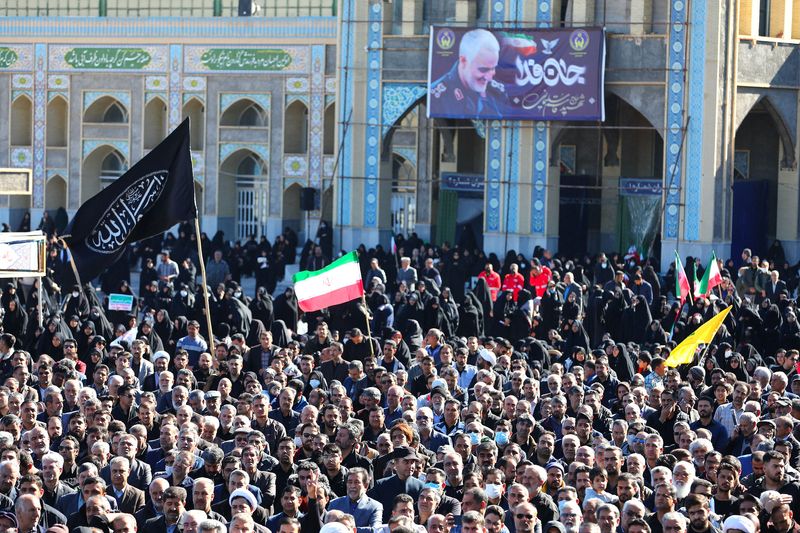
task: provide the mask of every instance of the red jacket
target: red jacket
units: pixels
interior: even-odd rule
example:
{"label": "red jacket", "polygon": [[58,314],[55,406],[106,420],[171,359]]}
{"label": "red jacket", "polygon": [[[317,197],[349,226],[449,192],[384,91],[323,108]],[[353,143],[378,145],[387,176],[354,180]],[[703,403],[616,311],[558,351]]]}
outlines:
{"label": "red jacket", "polygon": [[492,301],[496,300],[498,293],[501,287],[501,279],[498,273],[493,271],[490,275],[487,275],[485,270],[480,273],[478,277],[486,279],[487,284],[489,288]]}
{"label": "red jacket", "polygon": [[523,275],[519,273],[510,273],[505,276],[503,281],[502,290],[507,291],[513,291],[513,298],[515,302],[517,300],[517,296],[520,290],[524,288],[524,284],[525,280]]}
{"label": "red jacket", "polygon": [[534,290],[536,297],[542,297],[552,276],[551,270],[545,266],[540,266],[541,271],[539,275],[535,275],[532,270],[529,278],[531,286]]}

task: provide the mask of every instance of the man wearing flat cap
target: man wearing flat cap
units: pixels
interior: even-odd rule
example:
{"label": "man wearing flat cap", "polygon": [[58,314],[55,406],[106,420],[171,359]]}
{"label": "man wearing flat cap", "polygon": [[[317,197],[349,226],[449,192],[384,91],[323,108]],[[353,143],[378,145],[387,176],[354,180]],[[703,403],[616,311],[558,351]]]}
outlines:
{"label": "man wearing flat cap", "polygon": [[425,484],[413,475],[416,465],[421,459],[411,447],[396,447],[392,455],[395,474],[389,477],[377,480],[372,489],[367,492],[368,496],[383,504],[383,523],[387,522],[391,516],[394,498],[397,494],[406,493],[416,500]]}

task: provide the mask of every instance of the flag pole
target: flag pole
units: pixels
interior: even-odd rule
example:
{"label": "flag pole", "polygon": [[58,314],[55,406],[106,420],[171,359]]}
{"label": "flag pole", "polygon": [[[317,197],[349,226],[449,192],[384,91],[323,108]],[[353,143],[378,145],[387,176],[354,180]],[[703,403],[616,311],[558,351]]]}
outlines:
{"label": "flag pole", "polygon": [[202,251],[201,234],[199,222],[199,217],[195,217],[195,227],[198,255],[201,273],[203,293],[207,326],[209,334],[209,350],[214,358],[214,338],[211,317],[207,282],[206,277],[206,272],[203,253]]}
{"label": "flag pole", "polygon": [[63,238],[59,238],[59,242],[63,245],[66,250],[68,254],[69,261],[77,282],[82,291],[83,285],[72,255],[67,242]]}
{"label": "flag pole", "polygon": [[364,306],[365,311],[366,325],[369,343],[370,347],[370,351],[372,358],[375,358],[374,347],[372,343],[371,330],[370,326],[369,313],[369,309],[367,305],[364,292],[362,294],[362,302]]}

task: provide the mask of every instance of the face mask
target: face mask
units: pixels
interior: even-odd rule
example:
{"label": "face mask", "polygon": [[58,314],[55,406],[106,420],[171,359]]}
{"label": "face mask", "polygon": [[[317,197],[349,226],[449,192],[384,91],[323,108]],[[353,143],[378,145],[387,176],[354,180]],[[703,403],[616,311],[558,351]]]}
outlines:
{"label": "face mask", "polygon": [[486,484],[485,489],[486,496],[491,499],[499,498],[501,495],[502,489],[501,485],[495,484]]}
{"label": "face mask", "polygon": [[186,291],[180,291],[181,296],[184,297],[188,296],[188,292]]}
{"label": "face mask", "polygon": [[477,446],[480,442],[480,438],[478,434],[476,433],[470,433],[469,435],[471,443],[473,446]]}
{"label": "face mask", "polygon": [[294,440],[295,446],[299,448],[302,447],[302,438],[300,437],[294,437]]}
{"label": "face mask", "polygon": [[316,388],[320,386],[321,382],[319,380],[313,379],[314,380],[310,380],[309,383],[312,388]]}
{"label": "face mask", "polygon": [[606,262],[602,262],[604,263],[601,263],[601,268],[605,269],[606,267],[607,269],[608,265]]}
{"label": "face mask", "polygon": [[627,435],[626,440],[628,444],[629,447],[632,447],[634,443],[635,437],[635,435]]}
{"label": "face mask", "polygon": [[727,359],[731,357],[732,355],[732,351],[730,350],[726,350],[724,354],[724,357]]}
{"label": "face mask", "polygon": [[165,466],[165,472],[167,476],[171,476],[173,472],[173,466]]}
{"label": "face mask", "polygon": [[79,292],[77,291],[73,291],[72,293],[72,297],[78,298],[77,297],[79,296]]}
{"label": "face mask", "polygon": [[499,431],[495,433],[495,441],[498,446],[504,446],[508,444],[509,442],[509,436],[507,432],[506,432]]}
{"label": "face mask", "polygon": [[234,297],[236,298],[240,298],[242,294],[240,291],[238,291],[234,293]]}
{"label": "face mask", "polygon": [[440,493],[442,489],[441,485],[439,483],[431,482],[425,482],[424,487],[425,488],[433,489],[434,490]]}

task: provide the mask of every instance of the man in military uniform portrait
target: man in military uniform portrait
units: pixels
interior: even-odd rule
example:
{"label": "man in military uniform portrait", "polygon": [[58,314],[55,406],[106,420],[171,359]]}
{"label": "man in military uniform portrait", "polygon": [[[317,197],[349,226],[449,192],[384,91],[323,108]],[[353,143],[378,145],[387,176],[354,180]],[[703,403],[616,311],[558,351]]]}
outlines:
{"label": "man in military uniform portrait", "polygon": [[499,117],[507,99],[505,93],[503,84],[494,80],[500,53],[500,45],[492,33],[484,29],[475,29],[464,34],[459,45],[459,57],[449,72],[431,84],[430,94],[432,114],[438,116],[465,117]]}

